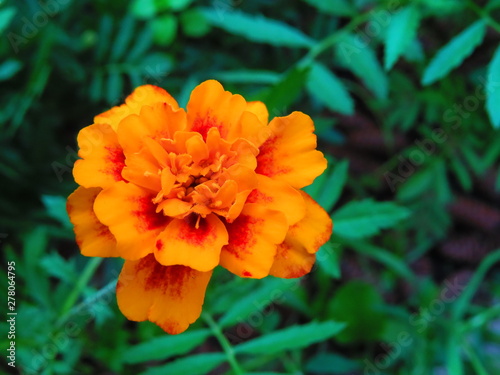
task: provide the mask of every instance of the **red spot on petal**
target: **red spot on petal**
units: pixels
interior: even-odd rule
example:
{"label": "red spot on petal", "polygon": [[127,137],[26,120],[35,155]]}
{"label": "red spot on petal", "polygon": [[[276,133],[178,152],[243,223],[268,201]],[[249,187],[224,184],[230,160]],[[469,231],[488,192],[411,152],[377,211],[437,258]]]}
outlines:
{"label": "red spot on petal", "polygon": [[252,229],[259,222],[261,222],[265,219],[256,218],[245,215],[240,215],[235,219],[233,223],[226,224],[226,228],[229,236],[229,244],[223,248],[237,257],[238,257],[243,253],[250,253],[249,249],[256,244],[256,240],[255,235]]}
{"label": "red spot on petal", "polygon": [[[291,167],[283,166],[279,166],[279,163],[275,159],[275,154],[279,148],[279,144],[276,136],[272,136],[263,143],[259,149],[259,153],[257,156],[257,166],[254,172],[271,177],[288,173],[293,170]],[[281,154],[280,159],[286,160],[286,155]]]}
{"label": "red spot on petal", "polygon": [[131,213],[138,218],[137,229],[144,232],[145,231],[153,230],[161,227],[165,227],[171,219],[165,216],[161,213],[156,213],[156,205],[152,201],[152,197],[145,196],[138,199],[136,203],[139,208]]}
{"label": "red spot on petal", "polygon": [[156,247],[158,251],[162,251],[163,249],[163,243],[161,239],[160,239],[156,241]]}
{"label": "red spot on petal", "polygon": [[257,189],[254,189],[250,194],[247,199],[246,203],[253,203],[257,202],[262,203],[270,203],[274,201],[272,197],[265,194],[261,191]]}
{"label": "red spot on petal", "polygon": [[248,271],[245,270],[242,272],[243,276],[247,277],[251,277],[253,275]]}
{"label": "red spot on petal", "polygon": [[105,148],[108,153],[105,158],[106,162],[106,168],[102,172],[113,176],[116,181],[120,181],[124,180],[121,173],[125,165],[125,156],[121,147],[106,146]]}
{"label": "red spot on petal", "polygon": [[[195,246],[200,247],[209,240],[216,236],[215,228],[209,226],[207,220],[199,217],[195,214],[192,214],[183,219],[183,226],[184,230],[179,233],[179,238]],[[196,228],[197,222],[198,224],[198,228]]]}
{"label": "red spot on petal", "polygon": [[214,127],[218,129],[221,136],[223,139],[226,135],[226,130],[221,123],[217,122],[217,119],[207,114],[205,117],[198,117],[193,121],[192,131],[197,132],[201,134],[205,141],[209,130]]}

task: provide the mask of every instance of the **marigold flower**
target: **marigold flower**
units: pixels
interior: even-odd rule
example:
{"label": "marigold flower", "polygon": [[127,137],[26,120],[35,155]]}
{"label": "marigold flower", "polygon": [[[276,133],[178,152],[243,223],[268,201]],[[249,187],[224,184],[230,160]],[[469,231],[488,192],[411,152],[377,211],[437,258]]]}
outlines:
{"label": "marigold flower", "polygon": [[225,91],[219,82],[210,80],[193,89],[186,111],[163,89],[149,85],[139,87],[127,98],[125,103],[95,117],[93,124],[82,129],[78,135],[79,153],[73,172],[75,180],[80,186],[68,197],[67,208],[82,254],[86,256],[121,257],[125,262],[117,284],[117,299],[119,308],[128,319],[135,321],[151,320],[172,335],[185,331],[200,315],[206,288],[214,268],[218,265],[241,277],[260,278],[270,275],[283,278],[296,278],[308,273],[312,268],[317,250],[330,238],[332,223],[327,213],[309,196],[300,189],[308,185],[325,170],[327,162],[322,153],[316,150],[316,138],[311,118],[300,111],[268,121],[268,111],[262,102],[246,102],[242,96]]}

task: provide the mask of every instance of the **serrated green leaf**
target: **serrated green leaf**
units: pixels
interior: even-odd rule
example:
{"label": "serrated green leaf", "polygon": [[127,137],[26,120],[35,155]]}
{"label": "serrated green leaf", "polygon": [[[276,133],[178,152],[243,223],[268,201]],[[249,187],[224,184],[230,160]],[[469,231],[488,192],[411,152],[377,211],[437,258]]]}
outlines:
{"label": "serrated green leaf", "polygon": [[12,77],[21,69],[23,64],[20,61],[12,59],[9,59],[0,64],[0,81],[8,80]]}
{"label": "serrated green leaf", "polygon": [[347,180],[348,174],[349,162],[348,160],[344,160],[336,164],[328,178],[323,185],[321,194],[318,197],[317,201],[326,211],[330,211],[334,206],[340,196],[343,189]]}
{"label": "serrated green leaf", "polygon": [[151,340],[129,348],[124,354],[124,362],[132,364],[156,360],[164,360],[176,355],[180,355],[185,354],[204,342],[210,335],[210,330],[206,329],[191,331],[186,332],[181,335],[163,336],[155,338]]}
{"label": "serrated green leaf", "polygon": [[315,43],[312,39],[297,29],[285,23],[258,15],[257,16],[244,13],[240,11],[205,8],[203,13],[209,22],[214,26],[219,27],[231,33],[245,38],[253,42],[266,43],[276,46],[297,47],[295,48],[306,47],[310,47]]}
{"label": "serrated green leaf", "polygon": [[262,310],[272,302],[272,296],[278,292],[285,290],[289,287],[289,283],[286,280],[270,278],[262,281],[263,285],[252,292],[246,295],[234,303],[232,307],[221,317],[218,323],[221,327],[229,327],[241,321],[245,321],[251,313]]}
{"label": "serrated green leaf", "polygon": [[345,34],[336,46],[336,57],[339,63],[347,69],[351,70],[377,98],[382,99],[387,98],[388,92],[388,79],[386,73],[382,68],[374,51],[359,36],[352,34]]}
{"label": "serrated green leaf", "polygon": [[342,323],[331,321],[318,323],[314,322],[305,325],[295,326],[271,333],[243,343],[234,347],[235,353],[256,354],[264,354],[268,355],[274,353],[281,352],[284,350],[296,349],[309,346],[315,343],[323,341],[339,333],[346,326]]}
{"label": "serrated green leaf", "polygon": [[334,232],[343,237],[352,238],[362,238],[378,234],[381,229],[386,229],[394,226],[400,221],[408,217],[411,213],[407,208],[399,206],[392,202],[377,202],[371,199],[367,199],[360,201],[353,201],[345,205],[335,212],[332,216],[334,224]]}
{"label": "serrated green leaf", "polygon": [[393,16],[385,35],[385,69],[390,70],[402,53],[404,53],[411,41],[415,38],[419,24],[420,16],[416,7],[412,6],[407,6],[397,11]]}
{"label": "serrated green leaf", "polygon": [[486,30],[486,24],[484,20],[479,20],[470,26],[455,37],[443,47],[439,50],[425,70],[423,75],[422,82],[423,85],[429,85],[444,77],[452,70],[460,65],[464,59],[468,57],[483,40]]}
{"label": "serrated green leaf", "polygon": [[496,51],[488,67],[488,78],[486,88],[487,98],[486,103],[486,107],[491,123],[494,128],[500,128],[500,45]]}
{"label": "serrated green leaf", "polygon": [[303,0],[307,3],[315,7],[322,12],[328,14],[342,16],[351,16],[356,13],[356,9],[351,3],[346,0],[327,0],[329,1],[321,0]]}
{"label": "serrated green leaf", "polygon": [[226,360],[226,356],[221,353],[204,353],[189,356],[179,359],[165,365],[154,367],[149,369],[144,372],[140,373],[140,375],[166,375],[164,374],[173,375],[202,375],[206,374],[221,364]]}
{"label": "serrated green leaf", "polygon": [[349,93],[346,89],[343,84],[330,70],[320,63],[314,63],[309,73],[307,84],[307,89],[311,96],[312,96],[331,110],[346,115],[352,115],[354,112],[354,102]]}

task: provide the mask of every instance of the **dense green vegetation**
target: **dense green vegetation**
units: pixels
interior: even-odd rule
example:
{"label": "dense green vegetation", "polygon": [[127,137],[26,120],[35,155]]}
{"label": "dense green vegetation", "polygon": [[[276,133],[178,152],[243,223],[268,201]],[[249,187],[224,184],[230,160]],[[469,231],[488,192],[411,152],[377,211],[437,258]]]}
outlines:
{"label": "dense green vegetation", "polygon": [[[500,366],[500,173],[500,0],[355,0],[253,1],[133,0],[126,7],[122,1],[0,0],[0,178],[0,242],[2,257],[0,292],[8,296],[8,262],[15,262],[16,307],[16,372],[3,361],[1,372],[31,374],[264,374],[475,375],[498,374]],[[122,102],[134,87],[146,83],[162,86],[185,105],[194,86],[211,77],[220,81],[227,90],[267,103],[271,116],[285,115],[297,109],[312,116],[321,148],[330,161],[328,170],[306,189],[333,216],[334,234],[318,255],[316,268],[302,280],[240,279],[218,268],[207,292],[202,318],[181,335],[169,336],[152,323],[127,322],[116,306],[114,290],[121,260],[81,257],[65,209],[66,198],[76,187],[70,170],[77,157],[76,135],[97,114]],[[9,346],[7,314],[0,324],[0,341],[4,356]]]}

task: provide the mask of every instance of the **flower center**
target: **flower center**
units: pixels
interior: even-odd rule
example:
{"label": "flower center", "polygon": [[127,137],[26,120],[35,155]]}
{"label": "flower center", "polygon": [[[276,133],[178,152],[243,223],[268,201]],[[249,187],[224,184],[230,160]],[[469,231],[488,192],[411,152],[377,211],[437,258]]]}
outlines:
{"label": "flower center", "polygon": [[[237,217],[247,197],[256,186],[256,178],[254,170],[256,164],[255,157],[258,152],[256,148],[248,142],[242,139],[231,142],[222,139],[217,129],[213,128],[208,131],[206,142],[197,132],[177,132],[173,139],[147,140],[146,146],[157,161],[160,167],[157,171],[161,187],[153,202],[156,206],[156,212],[162,212],[166,216],[183,218],[193,213],[203,217],[213,213],[224,217],[230,221]],[[143,175],[154,173],[147,171]]]}

